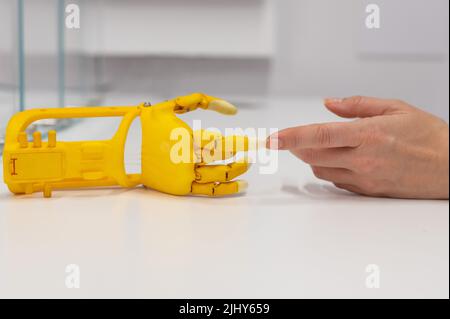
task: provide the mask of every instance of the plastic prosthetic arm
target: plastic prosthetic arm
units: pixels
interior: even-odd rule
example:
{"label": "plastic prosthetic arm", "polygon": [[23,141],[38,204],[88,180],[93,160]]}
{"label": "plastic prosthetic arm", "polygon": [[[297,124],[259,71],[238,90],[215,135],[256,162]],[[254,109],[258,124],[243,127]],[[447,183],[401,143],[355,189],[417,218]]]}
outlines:
{"label": "plastic prosthetic arm", "polygon": [[[176,115],[200,109],[211,110],[227,115],[235,115],[238,109],[224,100],[197,93],[189,96],[181,97],[152,106],[145,104],[132,107],[94,107],[51,109],[35,109],[16,114],[10,121],[7,128],[3,158],[4,180],[12,193],[19,194],[29,194],[42,191],[45,197],[51,197],[53,190],[92,187],[119,186],[132,188],[142,184],[149,188],[173,195],[188,195],[225,196],[245,191],[247,183],[232,180],[247,171],[249,167],[248,162],[238,162],[227,165],[212,165],[215,161],[233,158],[239,151],[248,151],[248,138],[244,136],[236,136],[224,137],[219,134],[205,131],[195,132]],[[56,131],[49,131],[47,141],[42,141],[41,132],[34,132],[32,142],[28,141],[26,130],[29,125],[36,121],[44,119],[85,118],[90,117],[123,117],[122,121],[115,135],[111,140],[66,142],[57,141]],[[124,150],[128,131],[132,123],[139,116],[142,128],[142,161],[141,174],[126,174],[124,162]]]}

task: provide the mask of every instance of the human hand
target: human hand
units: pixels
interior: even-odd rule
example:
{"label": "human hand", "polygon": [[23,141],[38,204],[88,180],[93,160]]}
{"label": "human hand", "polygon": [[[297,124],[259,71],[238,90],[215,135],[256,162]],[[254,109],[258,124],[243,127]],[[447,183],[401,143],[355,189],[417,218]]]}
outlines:
{"label": "human hand", "polygon": [[286,129],[269,138],[268,147],[283,150],[288,150],[305,162],[311,165],[314,173],[318,178],[334,183],[337,187],[360,194],[379,197],[432,199],[449,199],[449,127],[447,123],[432,115],[399,100],[388,100],[358,96],[344,99],[325,99],[325,105],[330,111],[344,118],[358,118],[352,122],[317,124]]}

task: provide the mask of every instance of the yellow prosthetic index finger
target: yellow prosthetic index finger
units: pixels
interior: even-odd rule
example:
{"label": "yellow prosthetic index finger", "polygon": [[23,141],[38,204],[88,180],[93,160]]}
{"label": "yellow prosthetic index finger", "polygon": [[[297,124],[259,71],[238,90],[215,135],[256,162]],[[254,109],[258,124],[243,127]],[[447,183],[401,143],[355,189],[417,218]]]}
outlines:
{"label": "yellow prosthetic index finger", "polygon": [[221,183],[211,183],[203,184],[195,182],[192,185],[192,195],[201,195],[213,197],[227,196],[242,193],[246,191],[248,187],[248,183],[244,181],[233,181],[235,182]]}
{"label": "yellow prosthetic index finger", "polygon": [[245,162],[241,163],[236,162],[228,165],[218,165],[202,166],[198,166],[195,171],[196,173],[196,182],[204,184],[204,183],[221,182],[228,182],[245,173],[249,170],[251,164]]}
{"label": "yellow prosthetic index finger", "polygon": [[225,148],[224,146],[223,154],[225,158],[229,158],[236,155],[237,153],[242,152],[247,152],[249,149],[249,139],[247,136],[235,135],[233,136],[228,136],[224,138],[224,142]]}
{"label": "yellow prosthetic index finger", "polygon": [[239,135],[223,137],[220,133],[206,130],[194,132],[194,145],[196,156],[200,163],[204,163],[208,164],[214,162],[227,160],[234,157],[238,152],[247,152],[249,149],[249,138],[246,136],[237,136]]}
{"label": "yellow prosthetic index finger", "polygon": [[179,114],[190,112],[196,110],[200,108],[217,112],[226,115],[235,115],[237,112],[237,108],[230,103],[222,99],[210,96],[200,93],[195,93],[190,95],[176,98],[173,102],[174,102],[174,111]]}
{"label": "yellow prosthetic index finger", "polygon": [[[196,163],[208,164],[216,161],[221,157],[217,150],[221,148],[222,142],[222,137],[221,133],[216,131],[199,130],[194,132],[194,152],[196,160]],[[206,147],[209,148],[205,150]]]}
{"label": "yellow prosthetic index finger", "polygon": [[204,98],[202,94],[194,94],[187,96],[179,97],[174,100],[174,111],[179,114],[181,114],[197,110],[201,105]]}

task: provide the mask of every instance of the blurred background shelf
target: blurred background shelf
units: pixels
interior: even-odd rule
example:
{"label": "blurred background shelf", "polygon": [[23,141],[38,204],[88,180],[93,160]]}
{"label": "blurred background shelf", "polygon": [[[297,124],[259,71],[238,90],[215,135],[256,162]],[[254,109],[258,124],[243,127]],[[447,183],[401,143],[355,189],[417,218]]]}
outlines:
{"label": "blurred background shelf", "polygon": [[269,58],[273,57],[274,49],[273,43],[274,21],[273,1],[267,0],[189,0],[133,0],[129,1],[109,0],[94,0],[87,3],[88,10],[84,22],[92,32],[86,37],[85,49],[89,54],[107,56],[145,56],[206,57]]}
{"label": "blurred background shelf", "polygon": [[[79,5],[82,13],[80,29],[66,30],[66,54],[86,54],[90,56],[123,57],[140,57],[147,56],[242,58],[272,58],[274,53],[274,3],[270,0],[133,0],[126,1],[113,0],[75,0],[69,2]],[[44,8],[52,9],[59,0],[48,0],[28,1],[26,3],[25,17],[27,49],[35,55],[51,55],[57,47],[54,26],[57,22],[57,16],[53,10],[45,10]]]}

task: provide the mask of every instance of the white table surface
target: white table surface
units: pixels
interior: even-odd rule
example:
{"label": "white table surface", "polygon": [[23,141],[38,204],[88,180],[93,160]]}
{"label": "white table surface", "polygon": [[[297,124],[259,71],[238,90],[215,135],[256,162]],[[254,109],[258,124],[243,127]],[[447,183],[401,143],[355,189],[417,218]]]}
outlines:
{"label": "white table surface", "polygon": [[[0,185],[0,297],[138,297],[161,298],[392,298],[449,298],[449,201],[421,201],[366,198],[335,189],[329,184],[316,180],[307,166],[288,154],[280,154],[279,171],[273,175],[259,175],[257,164],[246,177],[251,186],[245,196],[217,199],[171,196],[140,188],[132,190],[115,189],[56,191],[52,199],[43,199],[41,193],[30,196],[12,196],[4,185]],[[283,127],[336,119],[322,108],[319,99],[273,101],[258,108],[244,108],[238,117],[226,118],[206,112],[189,115],[187,119],[202,118],[209,125],[224,127]],[[114,129],[108,120],[83,122],[59,134],[59,139],[82,140],[93,137],[111,136]],[[66,267],[74,263],[80,268],[80,289],[69,289],[65,287]],[[366,288],[366,266],[376,263],[380,270],[380,289]],[[128,150],[139,144],[139,127],[134,126],[130,133]],[[127,155],[131,167],[138,162],[136,155]]]}

